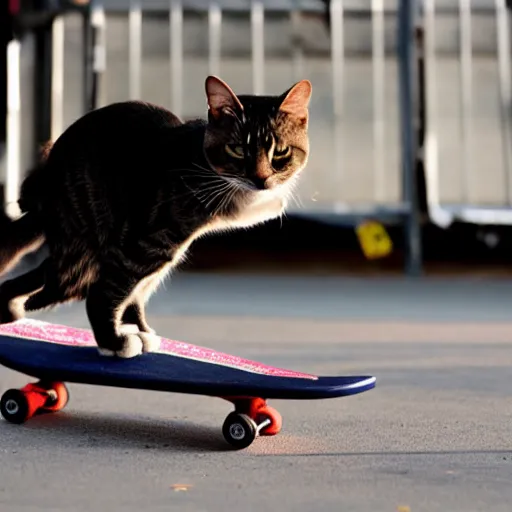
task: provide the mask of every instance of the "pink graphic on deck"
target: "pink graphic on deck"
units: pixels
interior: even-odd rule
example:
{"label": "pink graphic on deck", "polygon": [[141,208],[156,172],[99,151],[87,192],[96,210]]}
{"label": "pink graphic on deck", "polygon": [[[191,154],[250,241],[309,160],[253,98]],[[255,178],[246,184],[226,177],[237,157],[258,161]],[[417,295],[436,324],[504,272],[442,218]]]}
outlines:
{"label": "pink graphic on deck", "polygon": [[[280,377],[300,378],[304,379],[317,380],[318,377],[309,374],[276,368],[228,354],[218,352],[210,349],[178,341],[161,338],[159,353],[225,366],[265,375]],[[54,324],[37,320],[23,319],[13,323],[0,325],[0,335],[79,347],[96,346],[96,342],[91,331],[89,330]]]}

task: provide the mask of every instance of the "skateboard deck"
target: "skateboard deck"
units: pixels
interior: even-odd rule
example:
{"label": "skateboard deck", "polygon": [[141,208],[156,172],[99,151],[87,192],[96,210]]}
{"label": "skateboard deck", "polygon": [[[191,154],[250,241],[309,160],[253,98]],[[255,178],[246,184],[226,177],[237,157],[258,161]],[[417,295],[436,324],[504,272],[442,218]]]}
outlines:
{"label": "skateboard deck", "polygon": [[242,448],[249,445],[258,435],[273,435],[279,432],[281,424],[279,413],[267,405],[266,399],[287,399],[304,400],[332,398],[352,395],[372,389],[377,381],[373,376],[318,376],[275,367],[183,342],[161,338],[160,349],[127,359],[100,356],[92,331],[28,319],[0,326],[0,364],[37,379],[37,383],[29,384],[20,390],[8,390],[0,401],[0,412],[5,419],[14,423],[22,423],[37,413],[59,411],[67,404],[68,392],[64,382],[203,395],[223,398],[235,404],[235,411],[227,417],[223,429],[226,440],[235,447]]}

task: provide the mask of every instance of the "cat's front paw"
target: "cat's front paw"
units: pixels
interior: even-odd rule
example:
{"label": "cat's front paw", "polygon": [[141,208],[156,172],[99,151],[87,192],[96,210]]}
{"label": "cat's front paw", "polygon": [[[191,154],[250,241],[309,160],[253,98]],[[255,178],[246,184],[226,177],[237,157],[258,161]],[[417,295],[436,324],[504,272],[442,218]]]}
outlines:
{"label": "cat's front paw", "polygon": [[143,345],[143,352],[146,353],[153,352],[157,351],[160,347],[161,342],[161,338],[154,332],[140,332],[138,334],[142,341]]}
{"label": "cat's front paw", "polygon": [[143,331],[139,330],[138,326],[134,324],[123,324],[119,330],[124,334],[135,334],[140,337],[143,345],[142,353],[152,352],[158,350],[160,346],[161,338],[157,335],[155,330],[149,327],[148,327]]}
{"label": "cat's front paw", "polygon": [[125,334],[120,336],[118,342],[115,344],[121,347],[115,350],[99,346],[98,349],[99,353],[103,356],[111,357],[132,358],[142,354],[143,352],[143,343],[138,334]]}
{"label": "cat's front paw", "polygon": [[121,348],[115,350],[99,347],[98,348],[99,353],[103,356],[109,357],[132,358],[142,354],[159,350],[161,338],[155,334],[142,332],[133,333],[133,329],[125,326],[122,330],[126,334],[122,334],[119,338],[119,344]]}

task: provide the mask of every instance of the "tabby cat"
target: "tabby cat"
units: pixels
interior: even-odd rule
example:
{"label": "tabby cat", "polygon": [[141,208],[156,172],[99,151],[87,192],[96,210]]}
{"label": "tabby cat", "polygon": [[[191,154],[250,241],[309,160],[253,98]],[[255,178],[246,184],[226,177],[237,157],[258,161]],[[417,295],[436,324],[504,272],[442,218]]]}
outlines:
{"label": "tabby cat", "polygon": [[308,133],[308,109],[312,88],[309,80],[300,81],[280,96],[236,95],[228,85],[217,77],[209,76],[205,83],[208,111],[207,120],[183,122],[166,109],[145,102],[133,101],[115,103],[88,113],[71,125],[45,152],[41,162],[22,183],[19,205],[23,215],[14,221],[6,216],[0,223],[0,274],[14,266],[24,254],[46,244],[49,255],[38,267],[18,277],[5,281],[0,287],[0,324],[23,318],[26,311],[33,311],[75,300],[85,300],[87,315],[101,354],[129,357],[154,350],[158,345],[158,338],[145,320],[144,305],[166,273],[178,264],[193,241],[208,232],[251,226],[282,215],[296,179],[307,163],[309,148]]}

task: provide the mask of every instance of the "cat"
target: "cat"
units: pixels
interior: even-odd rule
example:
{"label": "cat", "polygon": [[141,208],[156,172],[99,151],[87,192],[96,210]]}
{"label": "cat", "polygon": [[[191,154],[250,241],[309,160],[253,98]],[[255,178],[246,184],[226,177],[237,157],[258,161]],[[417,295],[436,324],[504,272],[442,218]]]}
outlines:
{"label": "cat", "polygon": [[309,152],[308,109],[313,86],[308,80],[299,81],[280,96],[237,95],[220,77],[208,76],[205,82],[207,118],[184,122],[164,108],[142,101],[118,102],[89,112],[69,126],[56,141],[45,148],[41,162],[23,181],[18,202],[22,215],[15,220],[6,217],[0,223],[0,274],[8,271],[26,254],[45,244],[49,254],[39,266],[18,277],[5,281],[0,287],[0,323],[8,323],[23,318],[26,312],[50,308],[69,301],[85,301],[86,312],[101,355],[127,358],[158,349],[159,339],[145,319],[145,303],[166,274],[179,263],[194,240],[210,232],[248,227],[282,216],[300,172],[306,167]]}

